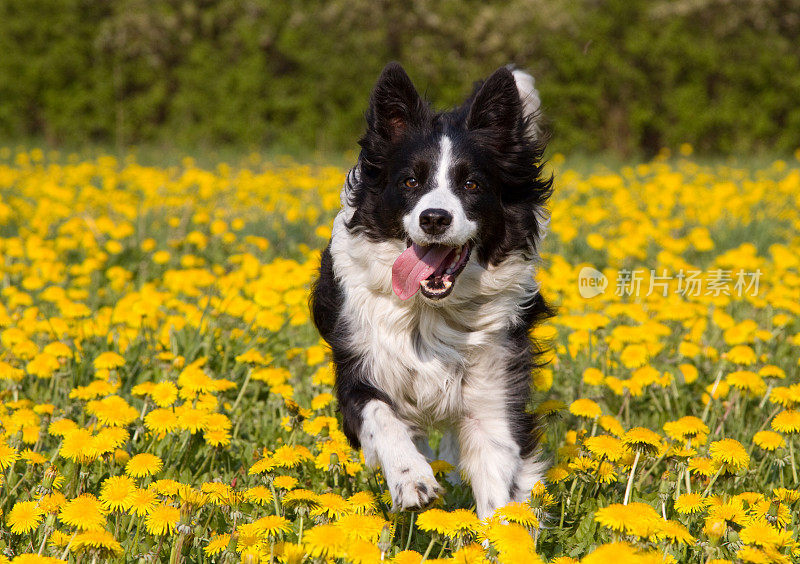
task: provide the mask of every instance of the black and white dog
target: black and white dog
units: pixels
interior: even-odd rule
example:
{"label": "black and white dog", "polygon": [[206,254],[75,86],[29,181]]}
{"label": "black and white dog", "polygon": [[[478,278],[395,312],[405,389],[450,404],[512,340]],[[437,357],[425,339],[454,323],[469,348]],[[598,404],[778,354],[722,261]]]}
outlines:
{"label": "black and white dog", "polygon": [[325,249],[311,301],[314,321],[324,339],[330,344],[336,369],[336,385],[344,432],[355,448],[362,447],[368,465],[382,467],[396,510],[422,508],[442,491],[422,451],[428,451],[426,432],[433,425],[445,430],[437,455],[457,465],[471,484],[479,518],[485,518],[510,501],[523,501],[541,478],[544,466],[537,458],[537,423],[527,409],[531,394],[531,373],[540,349],[528,338],[532,325],[550,314],[535,279],[539,245],[549,220],[545,206],[553,180],[540,176],[544,140],[539,124],[539,97],[530,74],[502,67],[481,84],[460,108],[438,114],[421,98],[401,66],[393,62],[384,69],[372,93],[358,162],[347,176],[329,246]]}

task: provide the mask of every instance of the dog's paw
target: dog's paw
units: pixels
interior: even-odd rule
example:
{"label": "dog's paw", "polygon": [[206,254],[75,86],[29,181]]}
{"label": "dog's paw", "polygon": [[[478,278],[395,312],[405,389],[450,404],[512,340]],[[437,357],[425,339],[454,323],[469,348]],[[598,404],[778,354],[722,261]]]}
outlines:
{"label": "dog's paw", "polygon": [[397,472],[394,480],[388,484],[393,502],[392,512],[425,508],[441,495],[442,489],[428,465],[427,472],[416,470],[411,467],[404,467]]}

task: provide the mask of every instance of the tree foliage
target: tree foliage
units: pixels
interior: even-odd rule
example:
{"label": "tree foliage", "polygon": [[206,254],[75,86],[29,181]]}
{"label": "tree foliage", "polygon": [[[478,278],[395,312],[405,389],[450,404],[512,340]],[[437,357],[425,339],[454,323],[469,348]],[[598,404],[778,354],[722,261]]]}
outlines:
{"label": "tree foliage", "polygon": [[50,144],[86,142],[275,145],[286,148],[342,149],[354,147],[370,87],[386,61],[401,60],[420,87],[439,105],[457,104],[469,91],[474,80],[509,62],[529,68],[535,74],[559,149],[652,154],[662,147],[688,142],[705,152],[749,152],[763,149],[794,150],[800,143],[800,9],[800,0],[581,0],[505,0],[489,3],[472,0],[298,0],[291,2],[244,0],[115,0],[3,0],[0,9],[0,135],[9,138],[43,136]]}

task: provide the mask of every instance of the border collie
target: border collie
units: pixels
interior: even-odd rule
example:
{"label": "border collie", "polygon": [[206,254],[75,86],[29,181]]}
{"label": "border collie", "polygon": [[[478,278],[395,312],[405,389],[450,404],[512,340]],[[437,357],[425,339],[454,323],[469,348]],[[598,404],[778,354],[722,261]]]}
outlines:
{"label": "border collie", "polygon": [[539,122],[539,98],[531,75],[511,67],[500,68],[477,87],[463,105],[449,112],[438,112],[422,99],[399,63],[386,65],[372,92],[358,161],[347,175],[329,245],[322,254],[320,273],[310,298],[314,323],[331,348],[336,371],[336,390],[345,433],[354,448],[362,447],[367,465],[382,467],[395,511],[425,507],[442,492],[424,455],[433,456],[425,435],[432,426],[443,430],[438,456],[456,465],[472,487],[478,517],[484,519],[509,501],[524,501],[543,474],[544,464],[537,459],[538,432],[535,417],[527,410],[531,395],[531,372],[541,351],[528,337],[532,325],[551,314],[535,281],[539,247],[549,219],[545,206],[553,180],[541,176],[541,161],[545,140]]}

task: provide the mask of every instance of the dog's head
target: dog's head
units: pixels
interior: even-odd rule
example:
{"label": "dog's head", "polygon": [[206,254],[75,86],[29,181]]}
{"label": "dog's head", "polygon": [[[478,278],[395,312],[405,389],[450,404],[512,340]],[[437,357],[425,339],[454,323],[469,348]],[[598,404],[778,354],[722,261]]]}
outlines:
{"label": "dog's head", "polygon": [[353,209],[348,226],[375,240],[401,239],[408,247],[398,258],[393,267],[393,290],[404,300],[419,291],[430,300],[448,297],[469,260],[484,266],[497,265],[513,253],[533,254],[543,233],[544,205],[550,193],[551,180],[540,177],[541,158],[545,140],[539,124],[539,99],[531,76],[523,71],[502,67],[480,84],[462,106],[450,112],[436,112],[420,96],[400,64],[389,63],[374,86],[367,115],[367,130],[361,140],[359,180],[350,193],[348,205]]}

